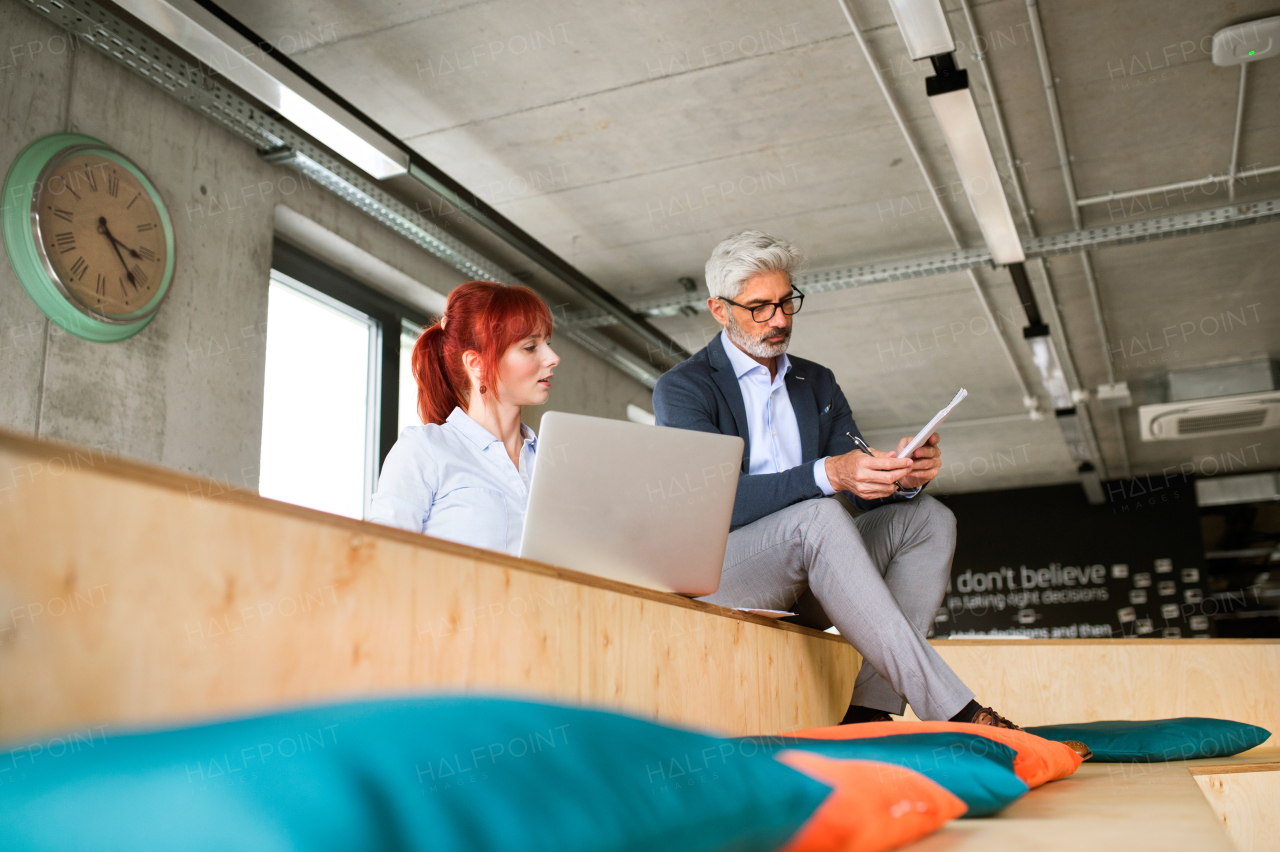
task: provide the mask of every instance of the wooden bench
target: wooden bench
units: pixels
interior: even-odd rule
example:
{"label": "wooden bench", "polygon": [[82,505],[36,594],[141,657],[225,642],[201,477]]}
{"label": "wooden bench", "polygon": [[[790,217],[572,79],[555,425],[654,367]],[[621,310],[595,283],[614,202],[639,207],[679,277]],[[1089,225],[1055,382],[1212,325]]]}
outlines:
{"label": "wooden bench", "polygon": [[[223,484],[0,431],[0,742],[39,744],[58,733],[88,740],[135,725],[165,724],[359,696],[446,690],[483,691],[593,704],[723,734],[776,733],[832,724],[844,714],[860,659],[840,637],[668,595],[277,502]],[[1024,725],[1116,718],[1216,715],[1280,730],[1280,642],[1220,640],[940,640],[933,644],[981,698]],[[957,821],[912,848],[929,850],[1146,849],[1250,850],[1275,837],[1280,759],[1274,741],[1237,758],[1163,764],[1085,764],[1073,777],[1036,789],[994,819]]]}
{"label": "wooden bench", "polygon": [[837,723],[847,706],[860,658],[837,636],[587,575],[261,498],[250,491],[86,450],[0,432],[0,683],[0,743],[76,730],[168,723],[360,696],[444,690],[482,691],[598,705],[725,734],[755,734]]}

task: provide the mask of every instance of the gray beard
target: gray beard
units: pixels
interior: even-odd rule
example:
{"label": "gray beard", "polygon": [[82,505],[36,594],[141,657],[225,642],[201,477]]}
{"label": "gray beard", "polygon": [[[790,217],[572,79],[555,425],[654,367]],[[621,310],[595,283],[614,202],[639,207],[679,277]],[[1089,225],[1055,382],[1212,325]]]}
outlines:
{"label": "gray beard", "polygon": [[[783,329],[784,337],[782,342],[776,345],[765,343],[762,338],[756,337],[749,334],[738,324],[731,314],[726,329],[729,339],[745,352],[758,358],[772,358],[784,354],[787,349],[792,328]],[[771,330],[764,333],[771,334]]]}

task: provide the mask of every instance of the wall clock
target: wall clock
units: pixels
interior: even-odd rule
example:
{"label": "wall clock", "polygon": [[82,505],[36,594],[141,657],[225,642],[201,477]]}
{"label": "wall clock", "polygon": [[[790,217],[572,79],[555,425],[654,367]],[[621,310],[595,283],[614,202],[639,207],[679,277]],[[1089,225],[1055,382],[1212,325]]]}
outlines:
{"label": "wall clock", "polygon": [[117,342],[136,334],[153,319],[170,288],[174,267],[174,240],[172,224],[162,198],[145,174],[129,159],[101,141],[85,135],[64,133],[47,136],[29,145],[15,160],[5,180],[2,215],[3,240],[11,263],[23,288],[49,319],[73,335],[95,342]]}

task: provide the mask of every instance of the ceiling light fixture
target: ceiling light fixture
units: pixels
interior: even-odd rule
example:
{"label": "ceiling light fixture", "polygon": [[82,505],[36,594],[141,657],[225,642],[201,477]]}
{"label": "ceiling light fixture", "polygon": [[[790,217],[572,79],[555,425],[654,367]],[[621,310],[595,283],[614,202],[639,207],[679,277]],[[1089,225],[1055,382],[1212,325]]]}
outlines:
{"label": "ceiling light fixture", "polygon": [[1043,386],[1050,399],[1052,407],[1060,416],[1063,412],[1074,411],[1075,401],[1066,379],[1052,339],[1049,326],[1043,322],[1023,263],[1015,262],[1008,266],[1011,277],[1028,319],[1028,324],[1023,330],[1023,335],[1031,350],[1033,360],[1041,377]]}
{"label": "ceiling light fixture", "polygon": [[1025,253],[968,84],[967,72],[956,68],[950,53],[930,57],[937,74],[926,79],[926,91],[981,231],[996,264],[1021,263],[1025,258]]}
{"label": "ceiling light fixture", "polygon": [[1033,360],[1041,377],[1042,383],[1050,398],[1051,404],[1056,411],[1074,410],[1074,402],[1051,337],[1046,326],[1041,334],[1027,334],[1037,330],[1032,327],[1024,328],[1024,334],[1032,353]]}
{"label": "ceiling light fixture", "polygon": [[912,59],[919,60],[935,55],[954,52],[955,46],[940,0],[888,0],[895,19],[903,36]]}
{"label": "ceiling light fixture", "polygon": [[336,105],[192,0],[114,0],[116,5],[212,70],[325,146],[374,178],[379,180],[407,173],[409,164],[408,154],[365,128]]}

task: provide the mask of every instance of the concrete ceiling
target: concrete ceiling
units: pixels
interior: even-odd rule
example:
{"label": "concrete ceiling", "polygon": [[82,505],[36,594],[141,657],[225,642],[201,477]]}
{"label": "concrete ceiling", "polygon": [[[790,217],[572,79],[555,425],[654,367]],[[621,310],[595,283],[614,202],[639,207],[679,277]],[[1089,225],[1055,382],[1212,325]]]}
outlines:
{"label": "concrete ceiling", "polygon": [[[757,227],[795,240],[817,269],[949,249],[954,244],[836,1],[574,2],[570,0],[419,3],[364,0],[223,0],[223,7],[603,286],[627,300],[678,293],[680,276],[702,280],[702,267],[714,243],[738,229]],[[862,429],[881,445],[921,423],[962,385],[971,395],[943,436],[949,470],[938,490],[972,491],[1071,481],[1075,471],[1053,418],[1035,423],[1023,414],[1021,385],[999,341],[1002,333],[1033,393],[1041,387],[1019,331],[1026,321],[1005,271],[977,273],[1000,327],[991,327],[968,275],[955,274],[813,295],[798,320],[793,352],[834,368]],[[1211,64],[1208,37],[1224,25],[1280,13],[1275,0],[1083,0],[1039,5],[1078,193],[1083,197],[1225,173],[1230,157],[1240,71]],[[1280,358],[1280,222],[1093,253],[1115,378],[1139,383],[1168,370],[1257,354]],[[991,0],[973,6],[1037,234],[1073,230],[1024,0]],[[850,4],[966,248],[982,240],[923,92],[929,63],[911,63],[885,0],[855,0]],[[1216,439],[1146,443],[1138,439],[1136,408],[1117,413],[1090,402],[1109,478],[1153,472],[1249,449],[1249,469],[1280,467],[1276,430]],[[1078,255],[1047,263],[1073,357],[1087,388],[1107,381],[1107,366]],[[1240,156],[1242,167],[1280,165],[1280,58],[1251,65]],[[1221,206],[1227,193],[1221,187],[1083,208],[1085,226]],[[1007,171],[959,0],[945,1],[1001,171]],[[1248,322],[1210,334],[1208,323],[1158,352],[1138,352],[1131,339],[1247,308]],[[688,349],[698,349],[716,328],[706,313],[655,321]],[[1237,191],[1238,200],[1280,197],[1280,174],[1250,180]]]}

